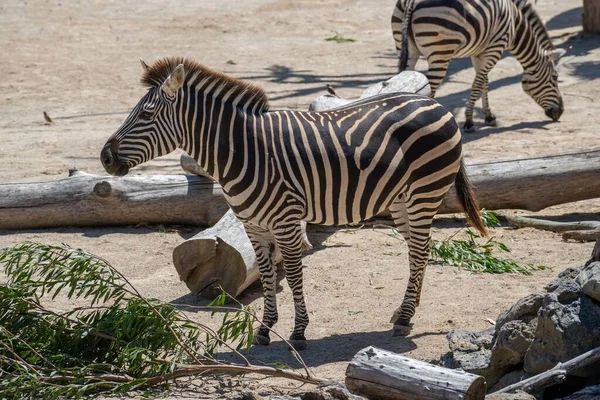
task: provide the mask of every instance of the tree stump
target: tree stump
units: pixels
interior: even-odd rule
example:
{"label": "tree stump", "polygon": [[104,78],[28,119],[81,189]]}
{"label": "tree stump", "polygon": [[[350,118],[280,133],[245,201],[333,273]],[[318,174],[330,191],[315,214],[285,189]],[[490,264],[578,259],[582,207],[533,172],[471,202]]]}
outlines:
{"label": "tree stump", "polygon": [[589,33],[600,34],[600,0],[583,0],[583,19],[582,23],[584,32]]}
{"label": "tree stump", "polygon": [[[242,224],[230,209],[214,226],[203,231],[176,247],[173,252],[173,262],[181,280],[185,282],[192,293],[208,299],[214,299],[223,290],[232,296],[237,296],[251,284],[259,278],[259,273],[254,250]],[[274,263],[279,264],[282,260],[278,247],[274,244],[272,255]],[[313,248],[305,234],[306,224],[302,223],[304,233],[303,250]]]}

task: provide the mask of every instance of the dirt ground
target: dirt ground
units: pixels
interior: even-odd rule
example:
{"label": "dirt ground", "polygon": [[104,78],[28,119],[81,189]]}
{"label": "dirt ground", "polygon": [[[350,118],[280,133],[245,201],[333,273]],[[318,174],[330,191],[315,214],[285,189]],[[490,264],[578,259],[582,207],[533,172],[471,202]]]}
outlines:
{"label": "dirt ground", "polygon": [[[389,20],[395,1],[333,0],[157,1],[4,1],[0,2],[0,144],[0,183],[62,180],[71,166],[95,174],[105,174],[99,160],[100,148],[145,91],[138,83],[141,71],[138,57],[149,62],[166,55],[186,56],[232,76],[248,80],[267,89],[273,108],[305,109],[313,98],[324,93],[325,84],[332,84],[343,98],[357,96],[369,85],[394,75],[397,64]],[[301,354],[309,367],[320,377],[342,380],[348,360],[360,349],[371,344],[418,359],[436,358],[448,349],[444,333],[453,328],[486,329],[502,310],[524,295],[541,289],[559,271],[586,261],[593,246],[589,243],[563,242],[558,234],[526,229],[495,228],[493,234],[512,249],[511,257],[521,262],[549,267],[530,276],[473,274],[450,267],[433,265],[428,268],[421,304],[414,319],[414,330],[408,338],[391,338],[389,318],[402,299],[408,275],[407,246],[388,229],[322,230],[311,226],[308,236],[316,248],[305,257],[305,289],[311,321],[307,331],[310,347]],[[539,0],[536,5],[556,45],[567,50],[558,71],[566,110],[558,124],[548,121],[539,107],[520,90],[521,68],[515,59],[507,55],[490,74],[490,102],[499,122],[498,128],[482,127],[482,113],[477,114],[478,132],[464,136],[467,163],[541,155],[600,146],[597,93],[600,89],[600,38],[581,35],[582,1]],[[26,240],[81,247],[113,262],[144,294],[183,305],[195,303],[170,263],[173,248],[198,230],[157,227],[91,227],[0,232],[0,248]],[[436,98],[461,121],[474,73],[469,60],[455,60]],[[600,219],[600,199],[549,208],[539,213],[517,212],[524,215],[561,216],[565,219]],[[252,349],[249,356],[258,363],[283,362],[293,367],[298,365],[279,340],[269,347]],[[293,324],[292,297],[284,281],[278,297],[280,317],[276,330],[287,337]],[[180,173],[178,152],[133,169],[132,174]],[[433,235],[437,241],[449,237],[464,225],[450,217],[438,218]],[[288,382],[268,380],[250,383],[257,390],[274,394],[294,386]],[[241,300],[262,310],[261,290],[254,288]],[[200,389],[194,396],[224,397],[213,386]],[[325,40],[337,34],[356,42],[340,43]],[[47,111],[55,123],[45,126],[41,111]],[[208,322],[211,315],[197,311],[192,317]]]}

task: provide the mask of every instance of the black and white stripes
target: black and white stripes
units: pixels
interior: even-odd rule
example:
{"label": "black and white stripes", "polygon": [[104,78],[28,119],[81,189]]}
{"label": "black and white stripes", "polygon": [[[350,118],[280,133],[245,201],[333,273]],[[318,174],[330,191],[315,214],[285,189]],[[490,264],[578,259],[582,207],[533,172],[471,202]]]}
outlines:
{"label": "black and white stripes", "polygon": [[[466,111],[465,131],[473,130],[473,108],[475,102],[481,95],[486,124],[495,126],[496,118],[489,107],[488,94],[488,73],[496,64],[505,50],[510,50],[524,68],[522,87],[544,110],[547,116],[556,121],[560,118],[564,108],[557,82],[558,78],[554,62],[563,54],[563,50],[555,49],[539,17],[527,0],[399,0],[395,7],[392,18],[392,30],[399,56],[405,56],[400,61],[401,68],[414,69],[420,54],[426,57],[429,66],[427,75],[430,83],[433,98],[446,73],[451,58],[471,57],[476,73]],[[403,36],[403,27],[407,33]]]}
{"label": "black and white stripes", "polygon": [[256,252],[265,297],[264,326],[256,334],[257,343],[269,344],[269,329],[277,320],[275,292],[276,274],[270,255],[272,243],[277,242],[283,256],[286,276],[294,296],[296,321],[291,339],[299,348],[306,344],[304,334],[308,319],[303,293],[301,256],[302,242],[301,221],[325,225],[343,225],[364,221],[389,208],[398,228],[408,242],[411,273],[403,303],[396,313],[396,326],[399,331],[406,330],[418,304],[425,266],[429,255],[431,223],[444,195],[456,180],[457,190],[469,217],[476,227],[484,231],[473,196],[462,166],[461,135],[453,116],[431,98],[409,94],[388,94],[367,99],[327,112],[269,111],[267,97],[261,89],[217,73],[189,60],[167,58],[147,68],[142,81],[151,87],[123,124],[108,141],[102,152],[102,161],[109,174],[123,175],[132,167],[179,147],[193,156],[204,170],[221,184],[228,204],[243,223]]}

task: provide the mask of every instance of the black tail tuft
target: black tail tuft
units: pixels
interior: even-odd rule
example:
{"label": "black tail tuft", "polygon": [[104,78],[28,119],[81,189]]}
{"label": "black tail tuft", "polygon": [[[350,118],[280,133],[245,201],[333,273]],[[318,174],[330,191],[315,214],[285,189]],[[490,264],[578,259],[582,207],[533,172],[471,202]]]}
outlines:
{"label": "black tail tuft", "polygon": [[400,57],[399,64],[399,73],[407,69],[408,63],[409,54],[408,53],[408,37],[409,39],[411,21],[413,10],[414,0],[407,0],[405,4],[404,15],[402,29],[402,44]]}
{"label": "black tail tuft", "polygon": [[467,217],[468,222],[484,236],[488,236],[487,230],[483,223],[480,213],[480,208],[474,193],[472,185],[467,175],[463,160],[461,160],[461,165],[455,180],[455,188],[460,202]]}

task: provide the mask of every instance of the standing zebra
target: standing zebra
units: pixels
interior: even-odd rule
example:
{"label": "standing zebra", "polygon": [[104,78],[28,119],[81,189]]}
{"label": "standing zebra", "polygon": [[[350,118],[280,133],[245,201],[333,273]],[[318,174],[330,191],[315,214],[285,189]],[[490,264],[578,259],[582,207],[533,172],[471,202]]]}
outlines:
{"label": "standing zebra", "polygon": [[269,330],[277,322],[276,293],[276,267],[271,263],[270,248],[274,241],[279,245],[295,306],[295,326],[290,339],[297,348],[306,347],[305,330],[308,320],[303,293],[301,254],[302,242],[301,221],[324,225],[343,225],[364,221],[389,208],[396,225],[409,245],[410,277],[402,305],[395,313],[395,334],[407,334],[419,300],[424,273],[430,250],[430,226],[444,195],[455,181],[457,192],[469,219],[478,230],[485,232],[473,194],[462,163],[461,135],[454,117],[433,99],[410,94],[386,94],[364,100],[327,112],[270,111],[266,94],[259,88],[213,71],[195,62],[179,58],[165,58],[148,67],[145,63],[142,81],[149,89],[120,127],[108,140],[101,153],[101,160],[108,174],[123,176],[134,166],[181,148],[194,157],[202,168],[222,186],[226,201],[244,225],[256,253],[265,300],[263,324],[256,332],[255,343],[269,345]]}
{"label": "standing zebra", "polygon": [[563,103],[557,82],[558,76],[554,63],[565,51],[561,49],[555,49],[540,18],[527,0],[398,0],[392,16],[392,29],[395,42],[400,58],[400,71],[414,68],[420,55],[425,56],[429,66],[427,76],[430,82],[432,98],[446,74],[451,58],[471,57],[476,74],[465,113],[466,119],[463,129],[467,132],[474,130],[473,109],[476,101],[481,95],[486,125],[496,126],[496,118],[490,108],[488,100],[488,73],[496,64],[507,49],[517,58],[524,70],[522,82],[523,90],[541,106],[549,118],[557,122],[563,112]]}

